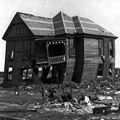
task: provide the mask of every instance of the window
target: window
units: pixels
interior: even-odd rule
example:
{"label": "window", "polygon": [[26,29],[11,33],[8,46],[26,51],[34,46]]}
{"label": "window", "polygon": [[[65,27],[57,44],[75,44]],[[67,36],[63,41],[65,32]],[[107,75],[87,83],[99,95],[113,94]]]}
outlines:
{"label": "window", "polygon": [[22,75],[21,73],[22,77],[21,76],[22,80],[31,79],[32,79],[32,74],[33,70],[31,69],[26,69],[28,68],[22,70]]}
{"label": "window", "polygon": [[109,55],[113,57],[114,57],[114,52],[113,48],[114,44],[113,46],[113,41],[109,41]]}
{"label": "window", "polygon": [[113,74],[113,63],[110,63],[109,66],[109,75],[112,76]]}
{"label": "window", "polygon": [[71,57],[75,57],[75,46],[74,39],[69,39],[69,56]]}
{"label": "window", "polygon": [[104,54],[104,40],[100,39],[98,41],[98,48],[99,54],[98,52],[99,56],[103,56]]}
{"label": "window", "polygon": [[14,51],[12,51],[14,50],[10,51],[8,56],[9,58],[9,60],[13,60],[14,56]]}
{"label": "window", "polygon": [[103,76],[103,66],[104,68],[103,64],[99,64],[98,67],[97,76]]}
{"label": "window", "polygon": [[22,80],[23,80],[27,79],[27,75],[28,73],[27,69],[24,69],[22,72]]}
{"label": "window", "polygon": [[12,77],[13,67],[9,67],[8,70],[8,80],[12,80]]}
{"label": "window", "polygon": [[14,55],[14,51],[11,51],[11,59],[13,59]]}
{"label": "window", "polygon": [[24,29],[21,27],[17,27],[16,29],[16,33],[17,35],[24,34]]}

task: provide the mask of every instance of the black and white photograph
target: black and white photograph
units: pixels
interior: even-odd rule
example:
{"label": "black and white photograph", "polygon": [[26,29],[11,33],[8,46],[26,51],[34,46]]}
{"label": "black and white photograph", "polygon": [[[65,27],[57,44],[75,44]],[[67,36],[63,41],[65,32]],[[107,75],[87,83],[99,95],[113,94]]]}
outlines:
{"label": "black and white photograph", "polygon": [[0,120],[120,120],[120,43],[120,0],[0,0]]}

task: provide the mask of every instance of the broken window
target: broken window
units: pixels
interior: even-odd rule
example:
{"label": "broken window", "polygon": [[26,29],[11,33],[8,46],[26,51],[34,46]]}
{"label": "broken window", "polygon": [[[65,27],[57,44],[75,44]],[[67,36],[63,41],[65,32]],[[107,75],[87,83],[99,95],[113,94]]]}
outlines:
{"label": "broken window", "polygon": [[9,67],[8,70],[8,80],[12,80],[13,67]]}
{"label": "broken window", "polygon": [[32,69],[28,69],[27,79],[32,79],[32,74],[33,70]]}
{"label": "broken window", "polygon": [[104,54],[104,40],[100,39],[98,41],[98,48],[99,54],[98,52],[99,56],[103,56]]}
{"label": "broken window", "polygon": [[32,74],[33,70],[31,69],[24,69],[22,72],[22,80],[28,79],[32,79]]}
{"label": "broken window", "polygon": [[22,73],[22,80],[28,79],[27,78],[27,69],[24,69]]}
{"label": "broken window", "polygon": [[74,39],[69,39],[69,56],[71,57],[75,57],[75,46]]}
{"label": "broken window", "polygon": [[114,45],[113,41],[109,41],[109,55],[113,57],[114,57],[114,50],[113,45],[114,47],[113,43]]}

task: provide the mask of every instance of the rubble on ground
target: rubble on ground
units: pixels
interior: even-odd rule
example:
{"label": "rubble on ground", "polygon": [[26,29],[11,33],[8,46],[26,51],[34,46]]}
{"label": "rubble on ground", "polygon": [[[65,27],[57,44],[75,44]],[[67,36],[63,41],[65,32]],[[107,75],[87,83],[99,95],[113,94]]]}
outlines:
{"label": "rubble on ground", "polygon": [[[42,105],[39,101],[31,103],[25,103],[20,105],[16,104],[8,104],[1,102],[0,105],[0,111],[34,111],[41,114],[41,113],[52,112],[58,112],[62,114],[69,115],[73,114],[84,115],[106,115],[118,113],[120,112],[120,104],[119,100],[120,90],[114,86],[108,85],[112,83],[103,84],[105,83],[103,81],[103,83],[96,86],[97,87],[93,89],[91,85],[87,86],[85,87],[87,88],[82,88],[82,86],[75,86],[75,83],[73,86],[73,90],[72,88],[73,94],[73,96],[71,96],[69,90],[65,93],[59,93],[58,95],[58,91],[57,88],[46,89],[45,94],[45,100],[43,104]],[[20,96],[26,94],[29,96],[34,97],[35,92],[33,92],[35,87],[36,86],[28,86],[24,89],[27,91],[26,93],[22,92],[20,92]],[[95,118],[94,117],[92,118],[91,116],[91,120]],[[106,119],[105,117],[102,119]],[[76,96],[74,95],[77,94]]]}

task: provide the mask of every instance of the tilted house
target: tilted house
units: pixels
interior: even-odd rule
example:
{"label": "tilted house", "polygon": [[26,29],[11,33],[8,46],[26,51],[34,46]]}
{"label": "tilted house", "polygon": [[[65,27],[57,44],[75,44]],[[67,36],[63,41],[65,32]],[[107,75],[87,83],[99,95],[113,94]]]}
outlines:
{"label": "tilted house", "polygon": [[85,79],[89,80],[90,79],[95,79],[99,76],[102,76],[105,80],[108,76],[112,76],[114,74],[115,60],[115,41],[114,41],[117,37],[92,21],[86,18],[80,17],[79,16],[71,17],[62,12],[60,12],[52,18],[47,18],[18,12],[14,17],[3,37],[6,42],[6,50],[5,67],[4,84],[12,83],[15,85],[19,83],[23,78],[23,71],[27,69],[27,75],[30,68],[37,76],[40,70],[42,70],[41,76],[43,83],[47,78],[51,70],[51,81],[55,83],[62,83],[64,79],[66,73],[66,79],[71,80],[78,83]]}

